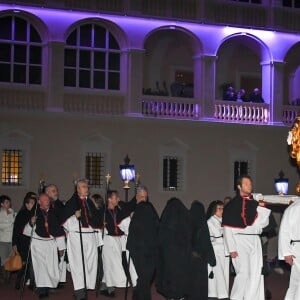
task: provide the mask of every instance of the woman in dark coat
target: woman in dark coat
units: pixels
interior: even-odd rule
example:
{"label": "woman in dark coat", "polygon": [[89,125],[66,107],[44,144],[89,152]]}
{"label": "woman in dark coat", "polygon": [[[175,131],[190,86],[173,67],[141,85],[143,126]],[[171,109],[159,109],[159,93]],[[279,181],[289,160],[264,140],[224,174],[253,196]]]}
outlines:
{"label": "woman in dark coat", "polygon": [[[25,226],[29,221],[33,215],[35,210],[35,207],[37,199],[37,195],[32,192],[28,192],[23,201],[23,205],[16,216],[14,224],[12,240],[13,250],[18,251],[21,256],[24,265],[22,269],[18,272],[17,277],[15,288],[18,289],[20,288],[21,279],[25,271],[25,266],[27,259],[29,249],[30,241],[30,237],[23,235],[23,231]],[[30,270],[30,266],[26,269]]]}
{"label": "woman in dark coat", "polygon": [[[191,206],[190,211],[191,220],[192,224],[192,243],[191,262],[189,282],[189,291],[188,300],[208,300],[208,264],[211,266],[216,266],[216,261],[214,251],[210,240],[209,231],[206,219],[205,209],[202,203],[198,201],[194,201]],[[213,276],[212,272],[209,276]]]}

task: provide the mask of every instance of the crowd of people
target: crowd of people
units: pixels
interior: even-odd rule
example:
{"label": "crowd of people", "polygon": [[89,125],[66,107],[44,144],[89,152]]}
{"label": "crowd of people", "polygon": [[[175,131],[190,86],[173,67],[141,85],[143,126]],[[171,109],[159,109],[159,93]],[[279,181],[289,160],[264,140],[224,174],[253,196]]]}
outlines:
{"label": "crowd of people", "polygon": [[237,93],[234,88],[235,87],[229,86],[223,95],[223,100],[230,101],[245,102],[260,103],[264,103],[264,100],[261,94],[261,92],[259,88],[254,88],[252,92],[250,92],[247,96],[245,89],[240,89]]}
{"label": "crowd of people", "polygon": [[[202,202],[193,201],[189,210],[178,197],[169,199],[160,217],[149,200],[147,188],[143,186],[137,186],[134,198],[128,202],[121,201],[117,190],[107,189],[104,200],[99,194],[90,195],[88,181],[84,179],[77,181],[74,194],[65,204],[60,200],[57,186],[53,184],[47,185],[38,195],[32,192],[26,194],[21,208],[17,214],[11,209],[11,199],[3,194],[0,198],[0,251],[2,280],[5,280],[3,266],[5,258],[12,252],[19,252],[23,261],[23,268],[17,273],[15,288],[19,289],[27,283],[40,298],[48,298],[49,290],[63,286],[67,279],[67,271],[71,273],[75,300],[87,299],[87,290],[94,290],[98,294],[108,297],[114,297],[117,288],[133,288],[133,300],[151,300],[151,286],[154,280],[157,292],[168,299],[206,300],[210,298],[240,300],[265,300],[262,244],[261,239],[263,232],[268,232],[275,226],[270,220],[271,211],[265,203],[254,200],[252,196],[252,179],[245,174],[237,180],[237,195],[232,199],[226,199],[226,204],[219,200],[211,202],[206,212]],[[288,215],[284,217],[279,236],[279,257],[292,266],[291,280],[286,299],[300,299],[299,269],[298,261],[300,234],[294,224],[300,205],[295,203],[286,210]],[[235,275],[231,291],[229,287],[230,263],[234,268]]]}

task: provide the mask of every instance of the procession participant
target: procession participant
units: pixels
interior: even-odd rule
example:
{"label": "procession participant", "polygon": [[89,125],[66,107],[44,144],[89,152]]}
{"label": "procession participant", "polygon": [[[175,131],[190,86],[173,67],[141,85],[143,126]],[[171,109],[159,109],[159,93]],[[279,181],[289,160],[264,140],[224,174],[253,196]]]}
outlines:
{"label": "procession participant", "polygon": [[60,222],[64,221],[63,219],[64,215],[64,211],[65,207],[64,203],[59,199],[59,194],[58,187],[54,184],[50,184],[45,187],[45,192],[50,198],[51,202],[51,206],[53,207],[56,214]]}
{"label": "procession participant", "polygon": [[[222,218],[224,206],[223,202],[219,200],[211,202],[207,211],[207,215],[208,219],[207,222],[209,230],[210,236],[216,259],[216,265],[212,268],[214,276],[208,280],[208,297],[221,299],[228,298],[229,290],[229,256],[228,251],[226,251],[223,237]],[[210,267],[207,271],[210,272]]]}
{"label": "procession participant", "polygon": [[103,280],[103,284],[101,288],[101,294],[110,297],[114,296],[115,292],[115,287],[126,287],[128,283],[133,286],[135,286],[137,277],[135,269],[132,261],[128,261],[128,254],[126,250],[127,235],[130,222],[130,215],[133,211],[136,205],[136,200],[134,199],[129,202],[121,202],[117,190],[111,190],[107,192],[107,203],[105,207],[104,217],[105,221],[105,231],[102,250],[103,268],[104,273]]}
{"label": "procession participant", "polygon": [[46,194],[40,194],[38,201],[38,206],[36,212],[36,216],[31,217],[30,221],[24,228],[24,234],[32,237],[31,244],[30,243],[31,251],[32,263],[35,276],[35,280],[37,291],[39,298],[48,298],[49,288],[56,288],[59,282],[60,275],[58,265],[58,252],[61,257],[65,249],[65,234],[56,217],[53,210],[50,206],[50,197]]}
{"label": "procession participant", "polygon": [[[51,201],[50,205],[53,209],[56,216],[60,223],[61,224],[63,220],[65,207],[63,203],[59,198],[59,194],[57,186],[54,184],[48,184],[45,188],[45,192],[49,197]],[[66,284],[66,270],[67,272],[65,257],[66,253],[65,251],[63,255],[60,259],[59,264],[60,275],[61,273],[59,287],[62,287],[65,282]]]}
{"label": "procession participant", "polygon": [[282,218],[280,225],[278,241],[278,258],[284,261],[291,266],[291,269],[289,286],[284,299],[287,300],[293,300],[300,299],[300,234],[299,218],[300,212],[300,202],[298,201],[290,205],[285,211]]}
{"label": "procession participant", "polygon": [[6,258],[10,255],[12,248],[12,236],[15,216],[15,212],[11,207],[11,198],[6,195],[1,195],[0,198],[0,263],[1,261],[0,270],[0,280],[7,281],[8,279],[8,272],[4,270],[4,262]]}
{"label": "procession participant", "polygon": [[[25,270],[25,266],[27,258],[29,252],[30,238],[24,235],[23,232],[25,226],[30,220],[35,210],[34,207],[37,201],[37,196],[27,193],[24,198],[22,207],[17,214],[15,220],[14,224],[12,240],[13,250],[18,251],[22,259],[23,263],[23,267],[17,274],[16,282],[15,287],[16,289],[20,289],[21,281],[23,275],[25,276],[24,281],[26,282],[29,277],[29,272],[26,274],[24,274]],[[27,269],[30,270],[32,269],[31,258],[29,258],[29,265]]]}
{"label": "procession participant", "polygon": [[91,200],[92,200],[94,204],[97,209],[101,209],[101,208],[104,204],[104,200],[102,196],[99,194],[94,194],[91,196]]}
{"label": "procession participant", "polygon": [[178,198],[171,198],[167,203],[162,213],[160,220],[158,237],[159,247],[159,253],[156,277],[156,287],[158,292],[168,299],[180,299],[186,297],[189,292],[189,285],[190,265],[192,249],[191,241],[192,239],[191,223],[189,211]]}
{"label": "procession participant", "polygon": [[136,287],[134,288],[133,295],[133,300],[151,300],[151,283],[154,275],[158,254],[158,245],[157,241],[158,237],[158,233],[159,217],[154,207],[148,200],[148,193],[147,188],[143,186],[139,186],[136,191],[136,197],[137,205],[133,214],[129,227],[129,231],[126,248],[128,249],[136,270],[138,278]]}
{"label": "procession participant", "polygon": [[251,177],[247,175],[243,175],[238,179],[237,184],[238,192],[236,196],[225,206],[222,223],[224,230],[224,239],[232,260],[236,274],[230,296],[232,300],[264,300],[264,282],[262,272],[263,263],[262,254],[262,250],[260,236],[262,229],[268,225],[269,221],[270,210],[259,205],[257,201],[252,198],[252,181]]}
{"label": "procession participant", "polygon": [[[67,233],[67,250],[70,269],[73,282],[75,300],[86,299],[86,289],[95,289],[97,269],[98,255],[98,236],[95,232],[95,229],[99,229],[102,223],[101,215],[89,197],[89,189],[88,180],[84,179],[81,179],[76,182],[76,190],[71,199],[66,202],[65,209],[65,217],[66,221],[62,224]],[[83,264],[85,267],[83,270]]]}
{"label": "procession participant", "polygon": [[[205,211],[204,207],[202,203],[198,201],[193,201],[190,210],[190,214],[192,226],[192,246],[191,261],[190,270],[189,289],[188,300],[207,300],[208,296],[208,264],[213,268],[216,264],[216,260],[213,248],[210,239],[209,235],[209,231],[206,219]],[[210,276],[211,277],[213,273],[211,273]]]}

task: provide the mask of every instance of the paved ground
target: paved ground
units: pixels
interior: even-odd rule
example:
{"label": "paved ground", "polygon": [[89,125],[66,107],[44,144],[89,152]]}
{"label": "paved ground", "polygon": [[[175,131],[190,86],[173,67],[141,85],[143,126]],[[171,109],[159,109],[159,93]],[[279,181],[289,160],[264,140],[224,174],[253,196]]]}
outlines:
{"label": "paved ground", "polygon": [[[272,293],[272,300],[283,300],[286,291],[288,286],[289,272],[285,270],[285,274],[281,275],[277,274],[273,272],[266,280],[266,284]],[[26,287],[25,287],[22,299],[20,296],[20,292],[14,289],[15,280],[15,276],[13,275],[9,284],[0,284],[0,300],[13,300],[17,299],[24,300],[34,300],[39,297]],[[50,294],[49,299],[58,300],[73,300],[73,293],[71,280],[68,276],[68,282],[64,288],[53,291],[54,292]],[[114,300],[121,300],[125,299],[125,289],[117,289],[116,294]],[[97,299],[94,291],[89,291],[88,296],[88,300],[98,299],[101,300],[107,300],[112,298],[107,298],[103,296],[99,296]],[[152,300],[162,300],[164,299],[161,295],[157,294],[154,287],[153,287],[152,291],[153,295]],[[129,289],[128,296],[128,300],[131,300],[131,289]]]}

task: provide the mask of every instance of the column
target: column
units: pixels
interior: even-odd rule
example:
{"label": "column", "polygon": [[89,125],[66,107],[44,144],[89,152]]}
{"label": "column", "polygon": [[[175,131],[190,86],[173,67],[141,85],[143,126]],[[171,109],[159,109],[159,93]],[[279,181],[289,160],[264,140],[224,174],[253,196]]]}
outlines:
{"label": "column", "polygon": [[282,116],[283,94],[283,71],[285,63],[281,61],[269,61],[267,62],[261,62],[262,72],[262,95],[266,103],[268,103],[270,108],[270,122],[275,123],[282,123]]}
{"label": "column", "polygon": [[127,97],[125,107],[125,113],[141,113],[142,90],[143,86],[143,73],[144,53],[144,49],[131,49],[124,53],[124,62],[127,66],[123,68],[124,72],[123,74],[127,74],[126,78],[121,82],[121,90],[125,91]]}
{"label": "column", "polygon": [[49,42],[47,46],[48,50],[44,58],[47,62],[47,66],[44,70],[44,74],[46,79],[47,85],[47,97],[46,110],[51,111],[63,111],[64,86],[64,42]]}
{"label": "column", "polygon": [[[202,110],[201,116],[205,118],[213,118],[214,112],[215,91],[216,77],[216,62],[217,56],[211,55],[201,55],[201,66],[202,64],[201,73],[197,76],[201,78],[201,90],[196,93],[200,93],[201,105],[201,112]],[[196,71],[199,72],[199,70]]]}

